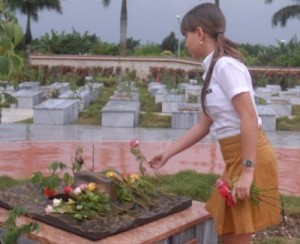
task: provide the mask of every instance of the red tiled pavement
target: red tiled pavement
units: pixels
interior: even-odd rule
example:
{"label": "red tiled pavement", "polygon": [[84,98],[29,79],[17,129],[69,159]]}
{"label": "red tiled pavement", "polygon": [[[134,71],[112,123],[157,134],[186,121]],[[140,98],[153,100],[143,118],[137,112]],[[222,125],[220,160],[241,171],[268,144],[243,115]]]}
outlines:
{"label": "red tiled pavement", "polygon": [[[95,170],[101,170],[110,168],[125,173],[131,173],[139,171],[133,155],[129,151],[129,143],[124,141],[82,142],[39,142],[4,142],[0,143],[0,175],[7,175],[16,178],[28,178],[33,172],[40,171],[44,173],[49,172],[48,167],[51,162],[58,161],[66,163],[71,163],[76,147],[79,146],[83,148],[83,156],[86,163],[85,168],[90,170],[94,157]],[[217,144],[197,144],[173,158],[164,167],[160,169],[160,173],[164,173],[172,174],[182,170],[192,169],[198,172],[220,174],[223,169],[223,161]],[[300,149],[274,148],[279,162],[279,179],[281,191],[284,193],[300,196],[300,169],[299,165],[300,153]],[[168,146],[171,142],[147,142],[141,142],[140,147],[143,153],[149,158],[158,151]],[[151,172],[151,168],[147,171]]]}

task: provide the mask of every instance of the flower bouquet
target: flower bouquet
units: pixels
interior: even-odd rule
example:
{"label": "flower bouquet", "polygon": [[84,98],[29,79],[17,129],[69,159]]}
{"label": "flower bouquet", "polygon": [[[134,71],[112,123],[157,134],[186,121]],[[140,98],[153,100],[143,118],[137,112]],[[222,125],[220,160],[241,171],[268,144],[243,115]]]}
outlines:
{"label": "flower bouquet", "polygon": [[[45,209],[46,214],[68,214],[80,220],[93,218],[96,215],[105,215],[117,213],[120,211],[124,211],[124,209],[120,210],[120,203],[129,203],[136,204],[145,208],[156,205],[155,196],[158,196],[157,191],[151,183],[137,174],[121,174],[116,171],[111,170],[95,173],[107,177],[111,182],[113,191],[108,194],[104,189],[98,190],[100,189],[93,181],[86,184],[81,184],[74,188],[72,186],[74,182],[74,178],[67,173],[63,174],[63,179],[61,179],[57,176],[64,170],[68,168],[64,163],[54,163],[49,167],[52,173],[48,179],[43,190],[44,195],[49,199],[52,200],[52,204],[48,204]],[[146,173],[146,169],[143,164],[146,162],[146,158],[138,147],[139,142],[135,139],[130,142],[130,151],[135,155],[135,159],[139,162],[139,170],[142,176]],[[83,161],[81,153],[78,149],[73,163],[72,170],[74,174],[81,170],[82,163],[78,163]],[[35,182],[42,182],[41,175],[34,175]],[[65,187],[61,187],[64,183]]]}
{"label": "flower bouquet", "polygon": [[[275,207],[279,207],[276,203],[277,201],[280,202],[280,198],[279,197],[277,198],[267,194],[265,193],[275,190],[275,188],[262,189],[258,187],[257,187],[255,183],[251,184],[249,200],[253,205],[257,205],[261,203],[259,202],[263,202]],[[228,182],[221,178],[220,178],[216,181],[215,185],[218,190],[220,194],[225,200],[227,205],[231,207],[231,206],[235,206],[239,202],[233,197],[232,192],[233,184],[229,184]]]}
{"label": "flower bouquet", "polygon": [[65,187],[65,196],[67,196],[67,199],[64,199],[58,196],[54,197],[52,205],[48,205],[45,209],[46,214],[56,213],[61,214],[67,214],[71,215],[80,220],[85,219],[89,219],[93,218],[97,214],[104,214],[111,210],[109,202],[109,197],[106,193],[102,193],[96,190],[96,183],[91,182],[87,184],[82,184],[74,189],[69,186]]}

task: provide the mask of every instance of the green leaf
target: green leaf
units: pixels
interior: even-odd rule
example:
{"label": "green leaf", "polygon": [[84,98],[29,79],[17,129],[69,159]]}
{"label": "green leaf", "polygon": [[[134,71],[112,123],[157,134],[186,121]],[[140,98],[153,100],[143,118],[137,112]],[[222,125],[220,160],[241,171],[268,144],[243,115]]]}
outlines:
{"label": "green leaf", "polygon": [[3,34],[0,38],[0,46],[6,50],[9,51],[9,50],[13,50],[14,48],[13,42],[12,41],[8,36],[4,35]]}
{"label": "green leaf", "polygon": [[15,24],[14,25],[14,45],[16,46],[22,41],[23,37],[23,31],[21,27],[19,25]]}
{"label": "green leaf", "polygon": [[60,169],[61,170],[66,168],[66,165],[64,163],[60,162],[53,162],[49,167],[50,171],[54,174],[57,170],[58,169]]}
{"label": "green leaf", "polygon": [[0,56],[0,73],[5,73],[5,74],[9,73],[9,62],[8,58],[4,56]]}
{"label": "green leaf", "polygon": [[73,184],[74,183],[74,179],[69,173],[65,173],[63,177],[63,179],[66,185],[70,185],[69,186]]}
{"label": "green leaf", "polygon": [[15,23],[11,22],[9,22],[5,24],[4,23],[3,28],[5,33],[10,40],[13,40],[14,38],[14,29]]}
{"label": "green leaf", "polygon": [[0,12],[2,12],[5,8],[4,2],[1,0],[0,3]]}
{"label": "green leaf", "polygon": [[23,65],[23,61],[21,57],[15,54],[9,54],[9,55],[8,59],[9,57],[10,65],[9,70],[15,72],[19,71],[22,67]]}
{"label": "green leaf", "polygon": [[51,190],[53,190],[57,188],[59,184],[59,179],[56,175],[52,175],[48,178],[48,182],[47,187]]}
{"label": "green leaf", "polygon": [[43,176],[41,172],[37,172],[33,174],[30,180],[33,184],[41,184],[43,180]]}

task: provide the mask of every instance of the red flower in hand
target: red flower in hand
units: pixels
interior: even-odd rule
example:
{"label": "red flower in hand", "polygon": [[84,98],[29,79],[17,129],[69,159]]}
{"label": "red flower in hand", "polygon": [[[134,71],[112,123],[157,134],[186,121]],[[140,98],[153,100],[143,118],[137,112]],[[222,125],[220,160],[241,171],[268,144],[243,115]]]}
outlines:
{"label": "red flower in hand", "polygon": [[56,194],[55,190],[49,189],[47,186],[44,190],[44,195],[48,197],[48,198],[52,197]]}
{"label": "red flower in hand", "polygon": [[234,206],[236,204],[231,193],[231,191],[228,184],[223,181],[222,179],[218,179],[216,182],[216,186],[218,189],[222,197],[225,198],[226,202],[228,206]]}
{"label": "red flower in hand", "polygon": [[65,194],[68,195],[72,192],[72,188],[70,186],[66,186],[64,189]]}
{"label": "red flower in hand", "polygon": [[235,203],[231,194],[229,194],[226,198],[226,202],[228,206],[233,206],[237,203]]}

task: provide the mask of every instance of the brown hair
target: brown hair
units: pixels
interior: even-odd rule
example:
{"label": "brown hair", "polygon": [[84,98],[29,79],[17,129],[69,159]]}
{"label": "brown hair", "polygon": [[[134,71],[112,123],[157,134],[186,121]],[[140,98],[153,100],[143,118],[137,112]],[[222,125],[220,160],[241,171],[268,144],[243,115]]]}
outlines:
{"label": "brown hair", "polygon": [[205,79],[201,93],[201,102],[203,111],[207,116],[206,101],[206,91],[209,86],[214,67],[219,58],[223,56],[229,56],[243,61],[243,57],[235,43],[228,39],[224,36],[226,24],[225,18],[222,12],[215,4],[209,3],[205,3],[196,6],[188,12],[183,18],[181,24],[181,31],[184,36],[188,32],[195,32],[197,27],[201,27],[205,33],[206,33],[212,38],[216,40],[217,45],[213,55],[212,60]]}

